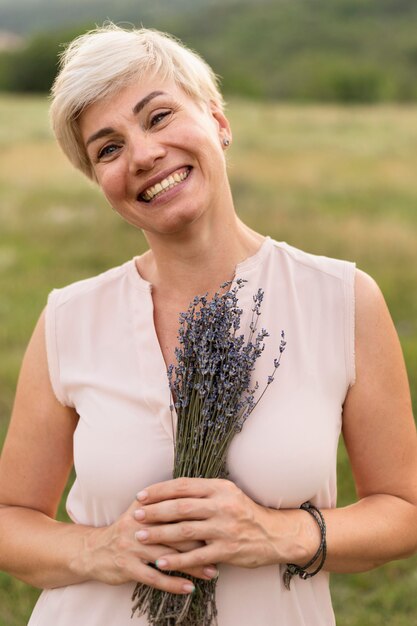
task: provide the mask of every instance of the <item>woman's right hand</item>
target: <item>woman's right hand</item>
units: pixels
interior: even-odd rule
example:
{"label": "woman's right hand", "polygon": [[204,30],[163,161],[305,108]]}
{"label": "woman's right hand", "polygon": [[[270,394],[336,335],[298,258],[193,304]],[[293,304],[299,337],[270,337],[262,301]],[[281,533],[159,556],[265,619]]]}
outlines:
{"label": "woman's right hand", "polygon": [[[146,527],[146,524],[135,519],[134,513],[140,506],[136,499],[126,512],[119,517],[113,524],[105,527],[94,528],[87,532],[82,553],[77,556],[77,562],[73,564],[78,572],[82,571],[86,578],[100,581],[112,585],[117,585],[133,581],[140,582],[153,587],[176,594],[186,594],[193,591],[193,585],[188,579],[178,576],[167,575],[152,566],[160,556],[184,551],[196,548],[200,542],[189,542],[172,546],[153,544],[143,544],[135,539],[135,533]],[[204,566],[184,571],[184,573],[205,580],[210,580],[218,574],[215,566],[210,567]]]}

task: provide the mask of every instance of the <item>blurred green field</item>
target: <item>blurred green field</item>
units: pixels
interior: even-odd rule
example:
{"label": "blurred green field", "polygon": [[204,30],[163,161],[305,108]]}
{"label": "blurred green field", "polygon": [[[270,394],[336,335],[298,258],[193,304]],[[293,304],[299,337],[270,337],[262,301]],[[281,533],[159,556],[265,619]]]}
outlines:
{"label": "blurred green field", "polygon": [[[247,223],[261,232],[309,251],[354,261],[377,280],[385,295],[401,339],[408,368],[414,405],[417,406],[417,243],[417,107],[357,107],[262,105],[233,100],[228,106],[235,140],[229,154],[229,168],[238,212]],[[0,446],[4,438],[11,409],[19,365],[30,334],[51,289],[97,273],[144,251],[144,237],[124,222],[107,206],[95,187],[70,168],[56,147],[49,131],[45,98],[0,97]],[[417,585],[417,558],[394,563],[367,574],[333,576],[332,586],[338,626],[412,626],[417,623],[415,600]],[[39,592],[0,573],[0,626],[24,626]],[[345,452],[341,445],[339,457],[339,505],[351,502],[355,497]]]}

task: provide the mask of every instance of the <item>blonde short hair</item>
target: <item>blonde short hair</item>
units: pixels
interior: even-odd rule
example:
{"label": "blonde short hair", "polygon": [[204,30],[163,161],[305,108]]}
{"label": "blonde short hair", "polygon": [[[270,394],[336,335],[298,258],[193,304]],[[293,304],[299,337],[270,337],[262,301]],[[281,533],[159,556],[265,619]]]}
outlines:
{"label": "blonde short hair", "polygon": [[212,101],[223,110],[224,104],[217,77],[211,68],[202,58],[171,35],[154,30],[144,28],[127,30],[111,23],[78,37],[70,43],[61,56],[60,69],[52,88],[50,114],[53,131],[63,151],[73,164],[90,178],[94,178],[90,161],[83,144],[78,125],[78,117],[86,107],[99,100],[110,97],[136,80],[140,80],[145,75],[158,76],[164,79],[173,80],[186,94],[201,103]]}

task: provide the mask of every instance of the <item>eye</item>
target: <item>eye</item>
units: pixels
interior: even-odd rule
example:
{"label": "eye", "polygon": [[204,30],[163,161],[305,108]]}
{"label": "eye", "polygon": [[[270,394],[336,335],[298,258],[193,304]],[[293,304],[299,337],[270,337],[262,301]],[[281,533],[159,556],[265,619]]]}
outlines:
{"label": "eye", "polygon": [[152,116],[150,120],[150,127],[154,126],[160,122],[172,112],[169,110],[164,110],[166,111],[161,111]]}
{"label": "eye", "polygon": [[107,144],[99,151],[97,156],[99,160],[100,159],[110,156],[112,156],[119,148],[120,147],[116,144]]}

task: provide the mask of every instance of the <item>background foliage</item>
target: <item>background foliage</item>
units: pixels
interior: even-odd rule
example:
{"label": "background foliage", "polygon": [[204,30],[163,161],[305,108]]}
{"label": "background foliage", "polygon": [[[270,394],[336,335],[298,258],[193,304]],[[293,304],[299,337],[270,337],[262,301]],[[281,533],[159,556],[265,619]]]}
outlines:
{"label": "background foliage", "polygon": [[[20,48],[0,49],[0,91],[23,94],[0,96],[0,448],[6,433],[21,357],[49,291],[122,262],[146,248],[141,235],[119,219],[108,207],[95,188],[67,165],[55,146],[48,127],[46,98],[29,94],[47,92],[54,77],[60,44],[107,18],[168,30],[199,51],[223,78],[234,134],[234,144],[229,154],[229,168],[236,205],[243,219],[255,229],[309,251],[353,260],[377,279],[387,300],[401,340],[409,372],[413,402],[417,407],[417,262],[416,227],[417,111],[413,104],[417,98],[417,38],[417,2],[410,0],[146,0],[0,0],[0,30],[21,35]],[[413,558],[360,575],[331,577],[338,626],[411,626],[416,624],[417,559]],[[24,626],[39,592],[0,572],[0,626]],[[345,451],[341,444],[339,456],[339,505],[351,502],[355,496]],[[59,518],[66,519],[62,505]],[[383,102],[386,106],[368,106]]]}
{"label": "background foliage", "polygon": [[[386,297],[404,349],[415,408],[417,400],[417,226],[415,173],[417,166],[417,110],[412,107],[360,107],[279,105],[232,99],[229,108],[235,139],[229,153],[229,169],[237,210],[245,221],[257,230],[311,252],[349,259],[376,278]],[[4,96],[0,98],[0,414],[0,447],[6,432],[20,363],[26,344],[50,290],[117,265],[146,249],[141,234],[121,220],[108,206],[95,187],[69,166],[54,144],[47,122],[47,103],[44,97]],[[332,576],[332,586],[338,626],[412,626],[417,623],[415,592],[417,585],[417,557],[362,574]],[[0,626],[24,626],[39,592],[0,573]],[[339,506],[353,501],[355,496],[347,458],[341,445],[339,457]],[[60,519],[66,519],[61,505]]]}
{"label": "background foliage", "polygon": [[417,20],[417,2],[410,0],[261,0],[120,0],[116,3],[106,0],[54,0],[18,0],[0,0],[0,28],[24,35],[27,39],[21,48],[0,53],[0,89],[21,92],[40,92],[48,90],[55,74],[57,54],[61,43],[71,40],[73,35],[109,18],[169,31],[200,52],[222,77],[226,94],[265,98],[304,101],[312,100],[346,102],[416,101],[417,40],[415,35]]}

